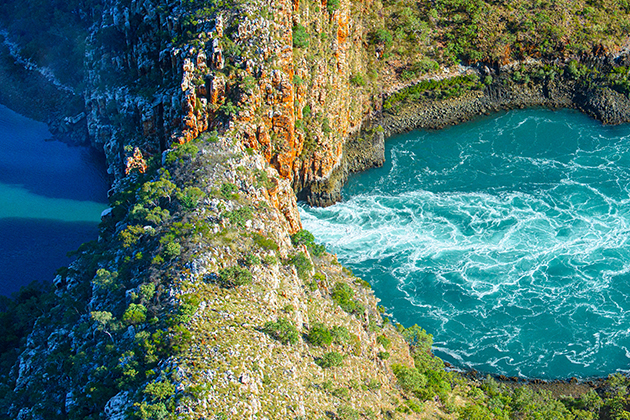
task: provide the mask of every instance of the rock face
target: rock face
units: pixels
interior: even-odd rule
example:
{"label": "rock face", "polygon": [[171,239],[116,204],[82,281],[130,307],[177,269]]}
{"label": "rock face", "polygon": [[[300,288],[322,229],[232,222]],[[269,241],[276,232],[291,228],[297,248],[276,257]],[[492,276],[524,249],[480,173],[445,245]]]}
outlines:
{"label": "rock face", "polygon": [[[378,85],[372,79],[365,83],[363,78],[373,60],[367,56],[367,13],[376,6],[370,1],[362,2],[351,8],[349,2],[342,1],[336,11],[316,4],[287,1],[276,2],[252,1],[205,17],[190,24],[197,11],[163,1],[143,2],[112,2],[106,5],[97,29],[90,38],[87,60],[88,76],[86,93],[87,125],[92,144],[105,150],[111,174],[118,180],[124,176],[137,147],[144,156],[157,155],[174,143],[184,143],[209,130],[228,131],[246,147],[258,150],[283,178],[289,181],[300,198],[321,206],[339,200],[339,192],[326,192],[320,187],[327,178],[344,180],[348,173],[382,163],[383,134],[371,131],[370,114],[378,105]],[[292,27],[305,27],[306,44],[293,42]],[[352,76],[360,76],[361,83],[351,83]]]}

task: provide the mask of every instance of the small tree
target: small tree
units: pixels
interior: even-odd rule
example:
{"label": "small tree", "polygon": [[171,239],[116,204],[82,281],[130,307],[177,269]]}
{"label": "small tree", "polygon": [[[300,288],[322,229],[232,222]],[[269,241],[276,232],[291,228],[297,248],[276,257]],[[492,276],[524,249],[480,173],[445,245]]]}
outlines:
{"label": "small tree", "polygon": [[137,304],[131,303],[123,315],[122,321],[129,325],[135,325],[143,323],[146,321],[147,310],[145,306],[141,304]]}
{"label": "small tree", "polygon": [[298,24],[293,27],[293,46],[296,48],[306,48],[309,44],[309,38],[310,36],[303,25]]}

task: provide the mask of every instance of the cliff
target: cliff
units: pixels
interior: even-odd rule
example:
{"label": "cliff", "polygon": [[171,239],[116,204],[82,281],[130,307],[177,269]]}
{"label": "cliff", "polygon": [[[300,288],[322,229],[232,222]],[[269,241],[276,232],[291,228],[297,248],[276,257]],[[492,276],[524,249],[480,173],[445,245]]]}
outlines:
{"label": "cliff", "polygon": [[[302,231],[296,199],[327,206],[340,199],[340,188],[349,174],[383,163],[385,135],[422,127],[436,128],[500,109],[529,106],[577,107],[611,124],[630,120],[627,88],[623,32],[597,29],[580,46],[558,47],[577,37],[580,24],[609,16],[609,28],[625,19],[612,12],[623,10],[606,2],[574,22],[574,11],[554,25],[561,31],[551,52],[537,51],[536,29],[524,29],[500,50],[469,33],[461,34],[462,22],[479,25],[479,12],[490,18],[519,21],[507,8],[483,2],[462,2],[419,3],[366,1],[234,1],[211,3],[196,1],[111,1],[77,5],[79,15],[89,9],[82,84],[85,118],[80,121],[92,146],[104,149],[113,184],[110,214],[102,221],[99,239],[80,248],[77,261],[54,278],[54,298],[36,322],[17,361],[3,378],[5,417],[22,419],[89,418],[395,418],[525,418],[528,412],[547,413],[545,418],[586,418],[600,408],[596,395],[587,393],[590,403],[561,403],[547,395],[496,389],[490,380],[482,387],[450,372],[430,352],[431,338],[418,328],[395,327],[384,318],[367,283],[353,275]],[[602,56],[580,54],[597,45]],[[536,7],[523,5],[524,16],[534,15]],[[520,63],[521,54],[531,54],[537,60]],[[455,65],[461,57],[470,67]],[[538,29],[549,27],[541,17]],[[497,34],[510,32],[502,25]]]}

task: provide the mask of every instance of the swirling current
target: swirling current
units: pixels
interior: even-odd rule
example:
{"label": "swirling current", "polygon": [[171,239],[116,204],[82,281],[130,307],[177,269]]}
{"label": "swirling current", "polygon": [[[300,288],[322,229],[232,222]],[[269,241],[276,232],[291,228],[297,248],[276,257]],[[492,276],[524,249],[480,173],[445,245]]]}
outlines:
{"label": "swirling current", "polygon": [[440,131],[417,131],[389,139],[386,144],[386,165],[351,177],[343,192],[344,201],[327,208],[301,207],[303,225],[357,275],[369,281],[383,304],[403,326],[418,324],[434,335],[434,353],[457,367],[510,376],[551,379],[575,377],[586,378],[630,369],[630,125],[607,127],[574,111],[520,110],[484,118]]}

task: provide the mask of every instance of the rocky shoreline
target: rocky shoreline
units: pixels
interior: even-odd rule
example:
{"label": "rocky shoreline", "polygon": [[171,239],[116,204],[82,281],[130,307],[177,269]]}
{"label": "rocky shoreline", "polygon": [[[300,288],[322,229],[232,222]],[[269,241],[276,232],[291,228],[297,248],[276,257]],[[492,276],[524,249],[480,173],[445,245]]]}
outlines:
{"label": "rocky shoreline", "polygon": [[358,172],[383,165],[384,159],[384,142],[388,137],[418,129],[439,129],[469,121],[480,116],[514,109],[537,108],[559,109],[564,108],[576,109],[608,125],[616,125],[630,122],[630,98],[605,86],[591,86],[585,91],[579,82],[566,77],[537,83],[519,84],[511,82],[512,71],[505,70],[496,76],[493,83],[482,90],[468,92],[463,95],[444,100],[425,100],[401,103],[389,110],[383,110],[379,115],[373,116],[367,126],[380,129],[363,130],[360,136],[378,131],[377,135],[372,135],[369,142],[359,142],[354,138],[347,141],[344,150],[342,163],[325,179],[313,183],[298,194],[298,198],[307,201],[310,205],[326,207],[341,200],[341,190],[350,173]]}

